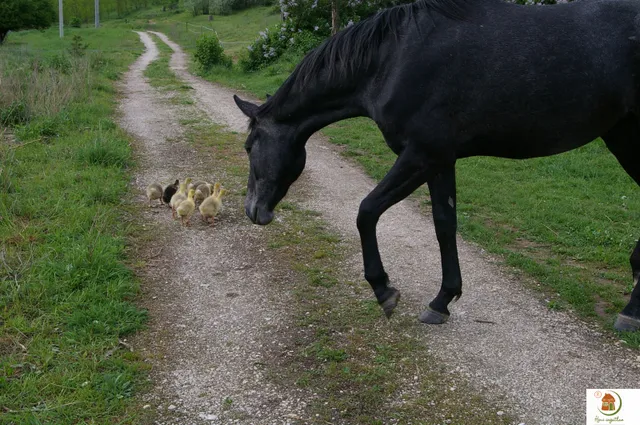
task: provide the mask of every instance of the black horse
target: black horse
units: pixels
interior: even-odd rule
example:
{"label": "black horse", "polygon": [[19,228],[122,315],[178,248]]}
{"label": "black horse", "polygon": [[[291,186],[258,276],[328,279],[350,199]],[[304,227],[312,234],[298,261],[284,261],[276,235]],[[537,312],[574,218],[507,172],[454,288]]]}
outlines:
{"label": "black horse", "polygon": [[[365,277],[388,317],[399,301],[399,292],[390,286],[377,246],[376,225],[381,214],[427,182],[430,191],[436,233],[440,248],[443,276],[441,290],[419,319],[426,323],[444,323],[449,316],[448,303],[461,295],[461,277],[456,242],[456,205],[455,164],[458,159],[478,155],[520,159],[547,156],[578,148],[601,136],[627,173],[640,185],[640,2],[636,0],[581,0],[566,4],[541,7],[522,6],[495,0],[420,0],[415,3],[389,8],[336,34],[306,56],[276,93],[260,106],[233,97],[239,107],[250,119],[250,132],[245,145],[251,163],[245,206],[248,217],[255,223],[265,225],[272,221],[274,208],[301,173],[306,159],[305,145],[310,135],[331,123],[351,117],[364,116],[373,119],[398,158],[389,172],[361,203],[357,219],[363,253]],[[640,330],[640,240],[630,259],[636,285],[615,326],[619,330]]]}

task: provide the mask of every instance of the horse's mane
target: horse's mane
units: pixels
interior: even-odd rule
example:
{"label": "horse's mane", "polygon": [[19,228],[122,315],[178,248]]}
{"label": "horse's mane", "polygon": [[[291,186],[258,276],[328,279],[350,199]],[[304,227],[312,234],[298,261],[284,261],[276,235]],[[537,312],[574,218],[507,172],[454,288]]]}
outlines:
{"label": "horse's mane", "polygon": [[289,93],[294,87],[300,89],[306,86],[323,69],[327,70],[326,81],[329,85],[341,82],[353,81],[358,75],[359,71],[366,70],[373,61],[381,44],[389,34],[397,35],[397,30],[408,20],[415,20],[414,14],[418,11],[425,9],[437,12],[444,16],[454,20],[463,20],[467,16],[469,7],[475,0],[419,0],[413,3],[405,4],[385,9],[339,32],[306,55],[293,72],[274,95],[266,102],[259,107],[258,116],[266,114],[283,104]]}

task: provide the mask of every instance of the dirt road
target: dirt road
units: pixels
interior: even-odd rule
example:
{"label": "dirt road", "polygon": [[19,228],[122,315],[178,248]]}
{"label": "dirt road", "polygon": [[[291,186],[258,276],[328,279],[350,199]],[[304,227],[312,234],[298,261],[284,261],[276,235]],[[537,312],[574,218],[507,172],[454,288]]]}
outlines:
{"label": "dirt road", "polygon": [[[162,254],[156,258],[147,278],[159,285],[148,289],[152,322],[146,348],[165,354],[154,379],[166,403],[174,403],[173,410],[193,418],[194,400],[201,393],[227,392],[240,400],[254,419],[245,423],[284,423],[289,415],[301,415],[290,401],[309,397],[290,388],[274,388],[251,366],[262,353],[254,347],[277,342],[277,334],[286,327],[286,295],[267,283],[283,270],[246,250],[249,244],[259,245],[261,228],[249,225],[239,212],[225,232],[215,236],[223,241],[196,238],[197,232],[174,228],[166,234]],[[577,424],[585,422],[585,388],[634,388],[640,380],[640,359],[638,353],[612,341],[568,313],[548,310],[537,294],[529,291],[476,246],[458,240],[465,295],[453,307],[451,321],[441,326],[421,326],[422,339],[429,342],[430,352],[452,372],[467,379],[479,391],[508,400],[520,422],[527,424]],[[439,252],[431,218],[424,215],[413,201],[405,201],[389,210],[379,222],[378,233],[382,256],[393,285],[404,294],[396,314],[417,317],[439,288],[441,275]],[[168,111],[154,96],[140,73],[153,57],[154,47],[146,34],[140,34],[148,49],[127,75],[123,105],[123,126],[140,140],[138,186],[141,190],[151,178],[167,183],[177,175],[183,175],[193,153],[184,142],[166,143],[167,138],[179,139],[178,117],[193,113],[183,108]],[[307,167],[300,180],[288,196],[321,213],[324,220],[347,239],[357,242],[356,216],[359,202],[376,184],[357,167],[344,159],[318,134],[307,145]],[[207,82],[188,73],[185,54],[163,34],[155,33],[174,50],[170,65],[177,75],[194,89],[195,109],[202,111],[212,120],[240,133],[246,131],[246,120],[232,100],[233,91]],[[220,405],[207,399],[198,413],[200,418],[216,420]],[[353,249],[346,263],[353,274],[363,275],[359,251]],[[241,297],[225,298],[225,286],[246,281]],[[194,284],[216,272],[216,291]],[[148,219],[161,227],[171,220],[166,214],[148,213]],[[179,162],[174,155],[162,154],[168,149],[182,151]],[[188,423],[168,418],[165,423]],[[273,300],[276,304],[268,306],[263,299]],[[252,392],[257,386],[264,386],[264,391]],[[196,248],[182,250],[187,243]],[[235,317],[243,317],[241,328]],[[259,407],[269,404],[268,412]]]}
{"label": "dirt road", "polygon": [[[167,207],[148,208],[143,218],[146,230],[156,242],[146,249],[147,266],[144,275],[143,297],[150,314],[149,331],[144,333],[133,346],[143,348],[143,354],[152,360],[154,389],[146,400],[150,408],[158,409],[158,423],[186,425],[192,423],[230,423],[241,415],[260,419],[266,423],[288,423],[280,419],[297,412],[300,395],[295,388],[278,388],[265,378],[260,365],[271,347],[280,343],[288,325],[286,314],[287,295],[272,285],[282,274],[261,251],[251,248],[261,245],[261,235],[232,207],[226,209],[225,224],[213,232],[201,223],[185,229],[172,220],[170,211]],[[137,139],[136,152],[137,170],[135,185],[143,194],[147,184],[156,181],[165,185],[188,176],[211,181],[221,176],[209,166],[213,159],[197,155],[186,140],[179,120],[199,116],[199,110],[185,105],[173,106],[145,81],[143,70],[157,55],[157,48],[147,33],[139,33],[147,49],[125,77],[121,107],[121,125]],[[239,410],[222,407],[226,404],[241,406]]]}

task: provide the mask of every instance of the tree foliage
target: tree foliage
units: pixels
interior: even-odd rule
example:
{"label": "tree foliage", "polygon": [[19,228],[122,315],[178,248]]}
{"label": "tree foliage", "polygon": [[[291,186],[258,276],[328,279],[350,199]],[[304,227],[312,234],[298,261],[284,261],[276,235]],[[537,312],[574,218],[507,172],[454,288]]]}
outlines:
{"label": "tree foliage", "polygon": [[16,31],[24,29],[39,29],[48,27],[55,18],[55,12],[49,0],[0,0],[0,45],[3,41],[9,31]]}

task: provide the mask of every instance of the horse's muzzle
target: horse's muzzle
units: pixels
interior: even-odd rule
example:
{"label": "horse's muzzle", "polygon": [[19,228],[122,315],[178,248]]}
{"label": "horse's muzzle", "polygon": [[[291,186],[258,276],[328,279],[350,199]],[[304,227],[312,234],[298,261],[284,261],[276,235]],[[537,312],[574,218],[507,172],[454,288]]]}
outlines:
{"label": "horse's muzzle", "polygon": [[255,224],[262,225],[266,225],[270,223],[273,219],[274,215],[273,211],[270,211],[263,207],[259,207],[254,204],[245,206],[245,211],[250,220]]}

